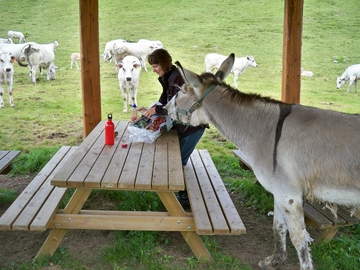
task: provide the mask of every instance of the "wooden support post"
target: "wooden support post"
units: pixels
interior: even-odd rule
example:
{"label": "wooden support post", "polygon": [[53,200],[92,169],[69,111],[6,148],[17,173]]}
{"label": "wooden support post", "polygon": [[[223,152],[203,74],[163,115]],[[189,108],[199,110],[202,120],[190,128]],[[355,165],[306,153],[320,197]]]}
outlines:
{"label": "wooden support post", "polygon": [[80,31],[81,55],[82,91],[83,115],[84,139],[101,120],[101,102],[100,79],[100,70],[99,37],[98,0],[79,0],[80,20]]}
{"label": "wooden support post", "polygon": [[302,33],[303,7],[303,0],[285,0],[284,17],[283,52],[282,86],[282,101],[288,103],[300,103],[301,74],[301,55]]}

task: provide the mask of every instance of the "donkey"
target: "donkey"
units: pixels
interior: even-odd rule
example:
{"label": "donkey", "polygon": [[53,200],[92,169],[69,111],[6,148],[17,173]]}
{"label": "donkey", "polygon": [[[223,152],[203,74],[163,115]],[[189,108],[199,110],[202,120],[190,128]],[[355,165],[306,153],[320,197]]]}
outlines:
{"label": "donkey", "polygon": [[234,54],[231,54],[222,64],[216,74],[206,73],[199,75],[182,67],[180,63],[176,63],[185,82],[178,93],[166,106],[171,119],[193,126],[211,123],[247,156],[250,164],[260,184],[274,196],[274,216],[273,227],[275,239],[275,253],[258,263],[263,270],[270,266],[275,267],[285,262],[286,256],[286,236],[288,232],[293,245],[297,251],[301,269],[306,270],[314,269],[308,244],[312,240],[306,229],[303,210],[303,201],[306,199],[326,202],[329,208],[336,214],[337,204],[352,207],[354,212],[360,205],[360,135],[360,116],[326,110],[295,104],[288,104],[255,94],[245,94],[223,82],[230,72],[234,62]]}

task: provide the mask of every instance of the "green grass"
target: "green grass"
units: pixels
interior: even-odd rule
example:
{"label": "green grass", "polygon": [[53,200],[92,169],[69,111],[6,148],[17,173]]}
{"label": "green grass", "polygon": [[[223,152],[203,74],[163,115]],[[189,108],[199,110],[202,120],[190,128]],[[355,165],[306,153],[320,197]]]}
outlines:
{"label": "green grass", "polygon": [[[214,52],[226,54],[234,52],[237,56],[254,55],[259,67],[249,69],[239,78],[238,83],[240,91],[257,93],[279,99],[281,95],[282,46],[284,1],[247,0],[241,1],[194,1],[190,0],[176,1],[119,1],[101,0],[99,4],[99,41],[101,54],[107,41],[119,38],[136,41],[141,38],[161,40],[173,57],[174,61],[179,60],[183,66],[200,73],[204,70],[204,58],[207,53]],[[0,17],[0,37],[5,37],[7,30],[22,31],[28,40],[40,43],[60,42],[56,54],[55,64],[60,67],[55,81],[47,82],[43,76],[35,86],[31,83],[28,69],[15,66],[13,93],[16,108],[9,108],[7,92],[4,93],[5,108],[0,110],[0,149],[21,149],[22,155],[15,160],[13,174],[26,174],[38,171],[61,145],[77,145],[83,140],[81,70],[70,69],[70,53],[80,51],[78,1],[68,0],[38,1],[20,0],[10,3],[0,0],[0,3],[6,3],[6,15]],[[323,1],[307,0],[304,4],[304,15],[302,53],[302,67],[315,73],[313,78],[301,78],[301,104],[350,113],[359,113],[359,97],[352,88],[350,94],[345,94],[347,86],[336,90],[336,77],[340,76],[347,66],[360,62],[360,35],[356,35],[360,23],[358,0]],[[251,201],[260,191],[246,184],[254,182],[254,175],[241,169],[230,151],[235,148],[211,125],[197,147],[208,149],[221,175],[228,187],[249,194],[247,203],[259,206],[259,211],[266,212],[269,207],[267,202]],[[113,63],[105,63],[100,59],[102,119],[106,119],[107,113],[112,112],[115,120],[130,120],[130,113],[122,113],[123,103]],[[353,257],[352,252],[344,253],[340,252],[344,240],[350,245],[347,249],[356,249],[358,242],[350,237],[358,233],[345,231],[342,237],[337,238],[326,247],[312,246],[316,266],[327,265],[328,258],[333,254],[337,263],[346,262],[345,257]],[[138,106],[146,106],[158,99],[161,89],[156,77],[148,65],[149,73],[142,70],[138,98]],[[134,197],[124,197],[132,208],[142,199],[144,209],[161,207],[156,198],[144,198]],[[223,262],[224,267],[216,269],[238,269],[230,265],[233,260],[215,249],[215,264]],[[161,270],[171,258],[163,256],[155,263],[146,258],[145,263],[153,263]],[[63,255],[67,250],[62,250],[57,253],[59,263],[66,268]],[[189,257],[188,268],[198,267],[196,259]],[[144,234],[130,236],[136,241],[152,236]],[[76,261],[72,267],[66,257],[68,268],[79,268]],[[234,80],[231,74],[227,80],[232,85]],[[338,265],[337,269],[351,269]],[[121,244],[115,241],[113,246]]]}

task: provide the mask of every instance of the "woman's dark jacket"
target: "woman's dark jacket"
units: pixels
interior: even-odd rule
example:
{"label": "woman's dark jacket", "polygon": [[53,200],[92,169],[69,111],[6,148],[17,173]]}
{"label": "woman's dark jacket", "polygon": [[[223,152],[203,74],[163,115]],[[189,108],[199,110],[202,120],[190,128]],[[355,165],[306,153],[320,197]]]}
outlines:
{"label": "woman's dark jacket", "polygon": [[[166,115],[168,114],[167,110],[164,107],[180,89],[179,89],[184,83],[183,79],[178,69],[173,65],[171,70],[165,73],[163,77],[159,77],[158,79],[161,85],[162,85],[163,91],[158,101],[164,106],[157,105],[155,109],[157,114],[161,114]],[[194,127],[192,126],[188,126],[181,124],[175,124],[175,127],[178,132],[180,138],[185,137],[198,130],[209,126],[207,125],[202,125]]]}

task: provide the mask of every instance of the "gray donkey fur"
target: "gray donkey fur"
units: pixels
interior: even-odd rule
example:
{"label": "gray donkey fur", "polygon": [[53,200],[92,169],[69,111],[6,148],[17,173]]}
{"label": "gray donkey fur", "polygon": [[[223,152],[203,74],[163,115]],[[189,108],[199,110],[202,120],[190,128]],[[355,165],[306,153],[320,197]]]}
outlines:
{"label": "gray donkey fur", "polygon": [[[360,116],[326,110],[295,104],[288,104],[255,94],[245,94],[223,82],[231,70],[235,57],[232,53],[224,62],[216,74],[206,73],[199,75],[182,67],[180,63],[176,62],[185,82],[178,94],[167,105],[169,115],[175,120],[195,126],[201,124],[212,123],[219,131],[245,154],[258,180],[263,187],[274,195],[274,219],[273,226],[276,246],[274,254],[259,262],[259,266],[264,269],[283,263],[286,258],[286,236],[288,231],[291,240],[297,251],[301,269],[314,269],[308,244],[312,240],[307,231],[304,220],[303,203],[305,199],[326,202],[329,208],[336,214],[337,204],[351,207],[355,210],[360,204]],[[209,92],[205,91],[212,85],[216,86]]]}

